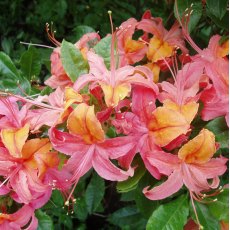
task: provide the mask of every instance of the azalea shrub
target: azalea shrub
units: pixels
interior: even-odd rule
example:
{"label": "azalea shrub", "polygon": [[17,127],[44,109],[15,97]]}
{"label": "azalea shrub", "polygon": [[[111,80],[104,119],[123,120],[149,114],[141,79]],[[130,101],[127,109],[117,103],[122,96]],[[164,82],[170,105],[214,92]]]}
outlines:
{"label": "azalea shrub", "polygon": [[[28,50],[23,53],[18,64],[14,63],[6,53],[0,51],[0,179],[0,229],[124,229],[148,229],[227,229],[229,220],[228,213],[228,140],[229,92],[228,32],[226,27],[227,1],[208,1],[185,1],[179,0],[174,3],[174,19],[166,26],[161,17],[157,17],[150,10],[146,10],[140,18],[128,18],[119,25],[114,25],[111,11],[107,12],[112,32],[103,36],[88,27],[80,31],[75,42],[56,39],[52,24],[46,24],[46,32],[53,46],[29,44]],[[219,31],[207,30],[207,14]],[[192,33],[196,27],[207,36],[202,41]],[[50,72],[48,77],[42,78],[42,65],[46,65]],[[43,61],[42,51],[50,55],[50,61]]]}

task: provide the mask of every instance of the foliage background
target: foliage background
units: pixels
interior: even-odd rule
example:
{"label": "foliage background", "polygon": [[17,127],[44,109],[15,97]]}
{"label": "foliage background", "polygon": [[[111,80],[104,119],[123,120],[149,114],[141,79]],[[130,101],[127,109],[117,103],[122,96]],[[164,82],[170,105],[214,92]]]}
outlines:
{"label": "foliage background", "polygon": [[[146,9],[150,9],[154,17],[162,17],[166,28],[170,28],[174,21],[174,0],[122,0],[76,0],[30,0],[0,0],[0,7],[0,49],[9,56],[20,74],[8,73],[8,77],[13,76],[10,81],[3,76],[3,67],[0,68],[0,88],[17,89],[15,81],[23,77],[25,86],[32,79],[33,85],[28,93],[33,94],[39,91],[43,85],[44,79],[50,76],[49,69],[49,57],[52,50],[47,49],[30,47],[20,44],[20,41],[43,44],[52,45],[48,39],[45,30],[45,24],[53,22],[56,33],[57,40],[61,41],[64,38],[74,44],[85,32],[98,31],[102,37],[111,32],[107,10],[113,11],[113,23],[117,26],[132,16],[139,20]],[[90,229],[144,229],[150,216],[152,221],[158,217],[151,214],[157,209],[156,215],[160,215],[162,211],[159,207],[172,204],[172,207],[167,207],[168,210],[179,204],[181,208],[182,215],[187,216],[188,209],[183,212],[183,207],[188,206],[187,201],[183,196],[169,203],[174,197],[160,201],[151,201],[146,199],[141,192],[145,185],[155,183],[154,179],[146,172],[139,176],[139,180],[117,187],[115,183],[105,181],[91,171],[80,180],[75,193],[78,202],[68,209],[63,207],[64,199],[58,191],[54,191],[51,201],[41,210],[36,213],[39,220],[39,229],[75,229],[79,230]],[[206,47],[211,36],[217,33],[224,37],[228,36],[228,29],[229,25],[227,8],[228,0],[177,0],[180,14],[194,2],[195,7],[190,24],[190,31],[194,40],[201,48]],[[202,223],[208,229],[219,229],[218,221],[221,217],[215,211],[216,207],[207,207],[197,203],[198,212],[205,218],[209,218],[210,223]],[[225,143],[221,153],[226,152],[228,145],[224,137],[228,136],[226,127],[219,128],[224,120],[217,120],[209,127],[218,127],[215,131],[220,133],[220,140]],[[225,203],[227,198],[226,193],[220,197],[220,202]],[[226,212],[228,208],[220,203],[218,207]],[[113,137],[113,130],[111,130],[110,136]],[[176,210],[174,215],[178,215]],[[224,219],[229,218],[224,215]],[[148,226],[152,226],[149,221]]]}

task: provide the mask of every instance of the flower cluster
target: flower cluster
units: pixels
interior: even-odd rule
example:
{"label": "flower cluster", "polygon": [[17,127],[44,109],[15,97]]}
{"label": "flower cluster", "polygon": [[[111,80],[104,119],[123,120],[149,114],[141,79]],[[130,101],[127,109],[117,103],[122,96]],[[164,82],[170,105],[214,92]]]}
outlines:
{"label": "flower cluster", "polygon": [[[66,205],[74,201],[73,192],[81,177],[92,168],[104,179],[112,181],[124,181],[133,176],[139,165],[133,161],[139,154],[147,171],[156,179],[163,182],[150,188],[146,185],[143,192],[148,199],[155,200],[163,199],[177,192],[185,185],[192,199],[203,200],[205,192],[219,188],[219,177],[225,173],[227,158],[222,156],[214,157],[218,147],[213,132],[203,127],[195,135],[192,123],[198,116],[205,122],[224,115],[228,123],[228,42],[221,42],[219,34],[211,37],[208,47],[202,50],[193,41],[183,20],[179,20],[168,31],[164,26],[161,18],[156,18],[151,15],[150,11],[146,11],[139,22],[131,17],[106,37],[111,45],[110,53],[104,58],[95,48],[102,40],[98,33],[87,33],[71,47],[72,56],[77,52],[79,59],[73,67],[78,73],[84,62],[86,71],[73,80],[67,65],[63,65],[65,56],[61,55],[63,46],[68,42],[58,43],[47,28],[50,38],[58,47],[54,49],[51,58],[51,77],[46,80],[45,84],[53,89],[53,93],[35,98],[3,93],[0,99],[0,172],[1,179],[0,194],[3,198],[9,197],[15,201],[15,207],[19,210],[11,214],[7,212],[7,206],[1,207],[0,222],[0,229],[20,229],[25,226],[29,229],[36,229],[37,221],[33,211],[41,207],[49,200],[53,189],[59,189],[66,198]],[[185,40],[193,47],[197,54],[190,56]],[[117,134],[112,138],[107,134],[112,128]]]}

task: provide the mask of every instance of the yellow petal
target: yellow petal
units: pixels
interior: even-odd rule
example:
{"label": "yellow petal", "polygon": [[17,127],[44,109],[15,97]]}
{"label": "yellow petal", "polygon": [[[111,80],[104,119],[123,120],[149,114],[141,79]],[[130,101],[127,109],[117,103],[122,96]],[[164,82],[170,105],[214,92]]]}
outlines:
{"label": "yellow petal", "polygon": [[199,134],[199,135],[194,138],[191,140],[180,149],[178,153],[178,157],[187,163],[199,163],[201,164],[207,162],[213,156],[216,151],[215,141],[215,137],[213,133],[206,129],[202,129]]}
{"label": "yellow petal", "polygon": [[21,152],[29,133],[29,124],[26,124],[25,126],[19,129],[3,129],[1,132],[1,137],[2,141],[9,152],[12,156],[16,158],[20,158],[22,157],[22,153]]}
{"label": "yellow petal", "polygon": [[159,80],[160,68],[157,64],[151,63],[150,62],[144,65],[147,66],[153,73],[153,80],[156,84]]}
{"label": "yellow petal", "polygon": [[174,110],[179,112],[184,116],[188,123],[189,124],[191,123],[198,111],[199,105],[199,104],[194,101],[186,104],[182,105],[181,106],[172,101],[168,99],[163,102],[163,103],[166,108]]}
{"label": "yellow petal", "polygon": [[80,135],[86,143],[91,144],[91,143],[103,141],[105,137],[104,132],[99,121],[96,117],[95,113],[94,112],[94,106],[89,106],[83,103],[77,106],[74,111],[70,114],[68,119],[67,122],[67,126],[71,134]]}
{"label": "yellow petal", "polygon": [[128,95],[131,90],[131,85],[129,84],[120,84],[114,87],[113,87],[110,85],[102,83],[100,83],[100,84],[105,96],[105,100],[106,104],[109,108],[111,106],[113,107],[118,105],[119,101],[123,99]]}
{"label": "yellow petal", "polygon": [[172,56],[173,51],[173,47],[168,44],[168,43],[163,41],[163,40],[158,38],[154,36],[155,37],[151,38],[149,45],[149,48],[147,53],[147,57],[150,61],[155,62],[164,58]]}
{"label": "yellow petal", "polygon": [[186,134],[188,132],[189,126],[189,125],[183,115],[176,111],[163,107],[158,107],[153,113],[150,121],[149,122],[148,126],[150,133],[154,138],[155,142],[158,146],[165,146],[182,134]]}

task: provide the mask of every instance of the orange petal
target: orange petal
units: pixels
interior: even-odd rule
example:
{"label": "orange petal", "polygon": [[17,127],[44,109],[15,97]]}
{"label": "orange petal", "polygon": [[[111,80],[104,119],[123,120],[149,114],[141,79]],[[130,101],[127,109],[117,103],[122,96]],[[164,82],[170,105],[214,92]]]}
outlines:
{"label": "orange petal", "polygon": [[145,46],[142,42],[134,40],[130,39],[132,38],[127,38],[125,41],[125,51],[126,53],[130,53],[135,52],[145,47]]}
{"label": "orange petal", "polygon": [[3,129],[1,132],[1,137],[2,141],[9,152],[12,156],[16,158],[20,158],[22,157],[22,153],[21,152],[29,133],[29,124],[26,124],[25,126],[19,129]]}
{"label": "orange petal", "polygon": [[158,107],[153,113],[148,125],[149,130],[153,136],[156,144],[160,146],[164,146],[168,144],[176,138],[182,134],[186,134],[188,132],[189,126],[189,125],[186,120],[182,114],[176,111],[163,107]]}
{"label": "orange petal", "polygon": [[103,141],[105,137],[104,132],[99,121],[96,117],[94,111],[94,106],[89,106],[83,103],[78,105],[76,109],[70,114],[67,122],[67,126],[70,132],[70,133],[74,134],[79,135],[83,138],[85,142],[89,144],[100,141]]}
{"label": "orange petal", "polygon": [[108,107],[113,106],[111,107],[117,106],[119,101],[123,99],[128,95],[131,90],[131,85],[129,84],[120,84],[114,87],[113,87],[110,85],[102,83],[100,83],[100,84],[105,96],[105,100],[106,104]]}
{"label": "orange petal", "polygon": [[178,153],[178,157],[187,163],[200,163],[198,164],[206,163],[213,156],[216,151],[215,141],[215,137],[213,133],[206,129],[202,129],[199,134],[199,135],[194,138],[191,140],[180,149]]}
{"label": "orange petal", "polygon": [[225,41],[219,48],[218,46],[217,55],[219,57],[224,57],[228,55],[229,53],[229,40]]}
{"label": "orange petal", "polygon": [[172,101],[167,99],[163,103],[166,108],[174,110],[180,112],[185,118],[189,124],[191,123],[198,111],[199,105],[199,104],[194,101],[192,102],[190,102],[184,105],[181,105],[181,106]]}
{"label": "orange petal", "polygon": [[70,87],[66,87],[65,90],[65,109],[67,109],[70,105],[74,103],[74,102],[81,103],[83,100],[82,96],[78,93],[74,89]]}
{"label": "orange petal", "polygon": [[150,61],[155,62],[159,60],[162,60],[163,58],[172,56],[173,51],[173,47],[171,46],[166,42],[154,36],[155,37],[151,38],[149,45],[149,48],[147,53],[147,57]]}
{"label": "orange petal", "polygon": [[48,138],[42,138],[44,139],[35,138],[37,139],[32,139],[27,141],[23,147],[22,150],[22,157],[25,159],[27,159],[34,155],[34,154],[38,152],[42,154],[44,154],[48,152],[52,149],[52,146]]}

